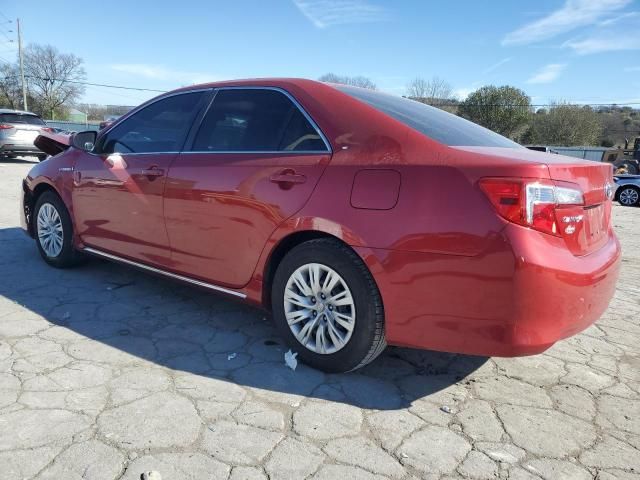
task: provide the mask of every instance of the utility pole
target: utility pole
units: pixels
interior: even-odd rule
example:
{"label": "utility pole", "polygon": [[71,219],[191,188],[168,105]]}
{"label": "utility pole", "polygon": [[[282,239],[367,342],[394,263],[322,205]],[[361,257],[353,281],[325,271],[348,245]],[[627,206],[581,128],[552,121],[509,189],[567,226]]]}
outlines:
{"label": "utility pole", "polygon": [[24,73],[23,60],[22,40],[20,23],[20,19],[17,19],[17,27],[18,43],[19,59],[21,79],[23,98],[23,107],[25,111],[28,110],[26,88]]}

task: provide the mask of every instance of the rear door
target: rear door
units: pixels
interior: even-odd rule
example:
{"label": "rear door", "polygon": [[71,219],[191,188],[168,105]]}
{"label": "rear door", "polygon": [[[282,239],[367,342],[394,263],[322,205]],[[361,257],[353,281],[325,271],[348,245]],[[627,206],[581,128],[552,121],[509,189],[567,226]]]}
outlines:
{"label": "rear door", "polygon": [[75,224],[81,239],[86,245],[152,264],[168,267],[170,260],[169,244],[163,216],[163,194],[169,167],[182,147],[195,117],[206,102],[209,91],[197,91],[171,95],[151,103],[124,120],[100,138],[93,152],[83,152],[75,165],[73,197]]}
{"label": "rear door", "polygon": [[305,204],[330,158],[330,147],[317,126],[291,96],[278,88],[219,88],[200,126],[184,150],[172,164],[168,176],[164,203],[165,219],[172,250],[172,262],[175,269],[192,276],[236,288],[243,286],[249,281],[265,244],[276,227]]}

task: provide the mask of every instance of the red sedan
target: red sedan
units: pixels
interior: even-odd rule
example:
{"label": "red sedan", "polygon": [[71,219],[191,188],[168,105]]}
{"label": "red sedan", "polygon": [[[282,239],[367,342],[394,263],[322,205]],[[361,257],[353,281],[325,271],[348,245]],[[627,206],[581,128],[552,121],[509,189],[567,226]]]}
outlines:
{"label": "red sedan", "polygon": [[68,267],[89,253],[242,299],[270,310],[281,334],[306,363],[327,371],[350,371],[371,362],[388,344],[481,355],[513,356],[540,353],[557,341],[587,328],[604,312],[613,294],[620,264],[620,246],[611,226],[612,173],[609,165],[531,151],[478,125],[417,102],[368,90],[296,79],[272,79],[214,83],[180,89],[148,101],[101,132],[76,133],[70,149],[58,144],[55,157],[35,166],[23,182],[22,220],[45,261],[55,267]]}

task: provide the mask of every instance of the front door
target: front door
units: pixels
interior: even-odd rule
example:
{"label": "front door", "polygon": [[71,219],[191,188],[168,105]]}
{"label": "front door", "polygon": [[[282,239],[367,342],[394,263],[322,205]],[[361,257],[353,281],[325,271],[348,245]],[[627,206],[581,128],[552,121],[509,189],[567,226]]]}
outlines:
{"label": "front door", "polygon": [[100,137],[93,152],[82,154],[75,165],[73,199],[75,224],[80,238],[86,245],[147,263],[169,267],[170,257],[169,243],[163,215],[163,195],[169,168],[182,146],[195,116],[204,103],[205,92],[199,91],[166,97],[145,106]]}
{"label": "front door", "polygon": [[165,216],[172,252],[172,261],[176,270],[192,276],[234,288],[242,287],[249,281],[266,242],[278,225],[304,206],[330,159],[330,148],[318,129],[290,97],[280,90],[265,88],[224,88],[218,90],[193,140],[171,165],[165,190]]}

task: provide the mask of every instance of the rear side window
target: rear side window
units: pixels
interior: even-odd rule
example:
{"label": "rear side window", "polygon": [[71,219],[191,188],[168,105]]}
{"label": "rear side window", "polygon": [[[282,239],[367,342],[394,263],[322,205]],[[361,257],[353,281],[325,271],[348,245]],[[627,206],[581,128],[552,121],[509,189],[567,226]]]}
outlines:
{"label": "rear side window", "polygon": [[192,146],[191,151],[212,152],[265,152],[286,151],[325,152],[327,148],[319,133],[295,104],[283,93],[275,90],[265,89],[223,89],[218,91],[210,108],[203,120]]}
{"label": "rear side window", "polygon": [[157,101],[138,111],[108,132],[101,141],[100,153],[149,153],[178,152],[182,147],[185,139],[205,92],[192,92],[171,96]]}
{"label": "rear side window", "polygon": [[379,92],[360,88],[339,85],[335,88],[363,102],[388,115],[434,140],[449,146],[469,146],[523,148],[520,145],[494,132],[462,118],[441,110],[416,101]]}
{"label": "rear side window", "polygon": [[0,113],[0,123],[4,123],[15,124],[20,123],[25,124],[36,125],[40,125],[44,126],[45,122],[39,117],[35,115],[26,114],[4,113]]}

